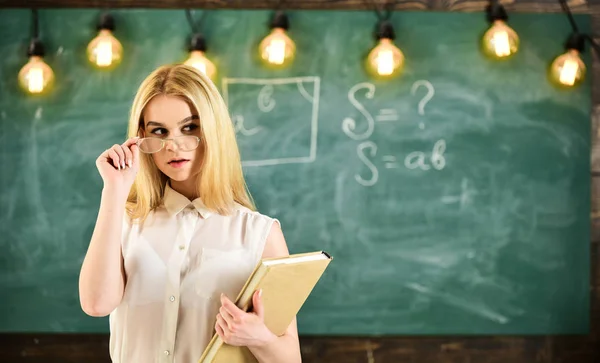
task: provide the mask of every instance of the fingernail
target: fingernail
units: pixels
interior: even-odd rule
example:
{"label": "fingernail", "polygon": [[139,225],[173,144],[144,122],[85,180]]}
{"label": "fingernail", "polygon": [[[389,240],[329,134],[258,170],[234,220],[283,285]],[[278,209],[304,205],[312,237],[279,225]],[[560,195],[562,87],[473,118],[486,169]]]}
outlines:
{"label": "fingernail", "polygon": [[122,164],[122,168],[125,169],[125,163],[123,160]]}
{"label": "fingernail", "polygon": [[258,297],[261,297],[262,295],[262,289],[259,289]]}
{"label": "fingernail", "polygon": [[127,162],[127,165],[131,168],[132,167],[131,162],[129,159]]}

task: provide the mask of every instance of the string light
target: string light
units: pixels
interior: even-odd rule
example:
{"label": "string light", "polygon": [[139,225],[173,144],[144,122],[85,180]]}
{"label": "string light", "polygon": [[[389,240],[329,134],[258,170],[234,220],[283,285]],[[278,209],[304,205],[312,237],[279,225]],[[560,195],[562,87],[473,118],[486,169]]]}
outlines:
{"label": "string light", "polygon": [[486,13],[487,19],[491,26],[484,34],[482,38],[482,48],[484,53],[490,57],[496,59],[506,59],[510,58],[518,51],[519,43],[519,38],[516,32],[506,24],[508,17],[504,7],[496,0],[491,0],[486,7]]}
{"label": "string light", "polygon": [[216,66],[206,57],[205,53],[207,48],[204,36],[199,32],[197,27],[192,20],[191,10],[186,10],[186,15],[191,28],[194,33],[191,39],[190,47],[189,48],[190,54],[188,58],[184,63],[184,64],[192,66],[212,79],[213,81],[216,74]]}
{"label": "string light", "polygon": [[572,88],[577,86],[582,83],[585,78],[586,72],[586,67],[580,55],[584,50],[585,46],[585,42],[587,39],[600,57],[600,47],[589,35],[580,33],[566,0],[559,0],[563,11],[567,16],[572,28],[572,32],[567,39],[564,46],[567,51],[554,59],[549,68],[549,78],[552,83],[563,88]]}
{"label": "string light", "polygon": [[43,44],[39,37],[39,27],[37,10],[32,10],[33,35],[28,50],[29,61],[21,69],[18,75],[19,84],[28,94],[41,94],[51,88],[54,80],[54,74],[50,66],[49,66],[44,62],[43,57],[45,52]]}
{"label": "string light", "polygon": [[389,20],[391,16],[391,10],[396,3],[386,3],[380,10],[374,1],[370,0],[371,5],[375,11],[378,21],[376,26],[375,37],[377,41],[377,45],[370,51],[366,61],[366,68],[375,78],[392,78],[400,74],[404,65],[405,58],[402,52],[393,42],[395,38],[395,34],[393,26]]}
{"label": "string light", "polygon": [[95,66],[102,69],[111,69],[117,66],[122,61],[123,48],[120,42],[114,37],[113,33],[115,29],[115,22],[113,17],[108,13],[102,13],[98,26],[99,34],[88,44],[87,51],[88,60]]}
{"label": "string light", "polygon": [[367,60],[368,68],[374,75],[388,78],[400,74],[404,65],[404,56],[400,49],[394,45],[393,41],[395,37],[393,26],[388,20],[382,20],[378,25],[376,36],[378,42],[377,46],[372,49],[368,56]]}
{"label": "string light", "polygon": [[[582,83],[586,75],[586,66],[581,57],[587,40],[600,56],[600,47],[589,34],[580,33],[568,6],[566,0],[558,0],[572,25],[572,31],[564,45],[566,51],[554,59],[549,68],[548,74],[551,82],[561,87],[572,88]],[[393,26],[389,19],[393,5],[387,1],[384,6],[386,12],[378,10],[373,0],[369,0],[376,9],[378,20],[376,30],[377,45],[370,51],[366,61],[368,71],[377,77],[390,78],[401,73],[405,62],[404,53],[394,44],[395,34]],[[50,89],[55,79],[53,70],[44,60],[44,46],[39,37],[39,24],[37,10],[32,9],[32,36],[27,53],[29,60],[20,70],[18,76],[19,85],[28,93],[33,94],[43,93]],[[506,59],[512,57],[519,50],[519,38],[516,32],[507,25],[508,16],[503,6],[496,0],[489,0],[486,10],[487,20],[491,25],[482,38],[483,52],[496,59]],[[289,28],[289,19],[283,11],[277,9],[270,23],[271,33],[262,40],[259,46],[260,58],[270,65],[281,67],[289,64],[295,56],[296,46],[286,32]],[[123,50],[121,43],[114,37],[113,32],[115,28],[114,18],[108,13],[103,13],[98,24],[99,33],[89,44],[87,48],[88,58],[91,63],[100,68],[111,68],[121,63]],[[192,22],[190,9],[185,11],[193,32],[189,48],[189,56],[184,63],[194,67],[214,80],[217,68],[206,56],[206,40],[203,35]]]}
{"label": "string light", "polygon": [[204,37],[200,34],[195,34],[192,38],[191,42],[190,51],[190,55],[188,59],[183,63],[192,66],[200,71],[206,75],[210,78],[214,80],[216,72],[216,68],[214,64],[205,56],[206,47],[206,43]]}
{"label": "string light", "polygon": [[289,28],[289,21],[287,15],[282,11],[277,11],[274,16],[270,25],[271,33],[264,38],[260,43],[259,48],[259,56],[266,64],[277,67],[284,67],[290,64],[293,60],[295,56],[296,46],[286,32]]}
{"label": "string light", "polygon": [[584,49],[585,41],[585,37],[578,33],[572,33],[567,40],[565,44],[566,52],[555,59],[550,66],[549,73],[550,80],[556,85],[564,87],[574,87],[578,85],[584,80],[586,72],[586,67],[580,56]]}

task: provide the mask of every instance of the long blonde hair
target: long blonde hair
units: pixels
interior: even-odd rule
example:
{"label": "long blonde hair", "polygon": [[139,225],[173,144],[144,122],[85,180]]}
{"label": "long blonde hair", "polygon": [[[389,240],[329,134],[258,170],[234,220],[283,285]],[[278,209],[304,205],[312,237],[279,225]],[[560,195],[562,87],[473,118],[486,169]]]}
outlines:
{"label": "long blonde hair", "polygon": [[[177,96],[187,101],[199,114],[203,152],[202,169],[198,176],[197,193],[206,207],[220,214],[228,214],[235,202],[252,210],[256,209],[244,179],[240,156],[233,126],[226,105],[217,88],[209,78],[192,67],[181,64],[161,66],[150,74],[141,84],[134,99],[129,120],[128,137],[140,136],[140,132],[144,125],[143,114],[144,108],[152,98],[158,95]],[[168,178],[156,166],[151,156],[140,152],[140,168],[129,194],[127,205],[127,213],[131,218],[144,220],[152,210],[162,204],[163,194]]]}

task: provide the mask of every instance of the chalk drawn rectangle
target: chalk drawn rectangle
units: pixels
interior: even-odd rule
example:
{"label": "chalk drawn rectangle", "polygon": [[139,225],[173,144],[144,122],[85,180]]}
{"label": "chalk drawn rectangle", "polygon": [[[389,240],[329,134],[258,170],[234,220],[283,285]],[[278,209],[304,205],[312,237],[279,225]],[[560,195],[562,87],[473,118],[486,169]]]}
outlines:
{"label": "chalk drawn rectangle", "polygon": [[[236,136],[240,145],[243,166],[262,166],[314,162],[316,158],[320,85],[320,77],[298,77],[265,79],[255,78],[223,78],[222,85],[224,99],[227,105],[236,129]],[[274,144],[273,140],[285,140],[285,143]]]}

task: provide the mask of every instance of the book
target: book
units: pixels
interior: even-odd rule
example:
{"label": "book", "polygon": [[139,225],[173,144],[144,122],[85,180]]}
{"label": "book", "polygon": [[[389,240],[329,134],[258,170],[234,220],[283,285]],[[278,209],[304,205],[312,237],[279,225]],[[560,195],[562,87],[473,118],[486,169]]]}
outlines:
{"label": "book", "polygon": [[[283,335],[314,288],[332,259],[330,255],[323,251],[318,251],[273,258],[262,259],[257,265],[247,280],[234,302],[239,308],[246,312],[252,310],[252,297],[255,291],[262,289],[262,298],[264,309],[264,323],[277,336]],[[232,346],[224,343],[220,337],[215,333],[205,350],[198,363],[258,363],[247,347]]]}

